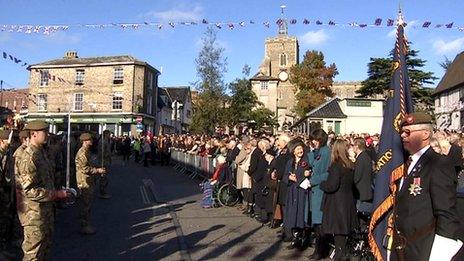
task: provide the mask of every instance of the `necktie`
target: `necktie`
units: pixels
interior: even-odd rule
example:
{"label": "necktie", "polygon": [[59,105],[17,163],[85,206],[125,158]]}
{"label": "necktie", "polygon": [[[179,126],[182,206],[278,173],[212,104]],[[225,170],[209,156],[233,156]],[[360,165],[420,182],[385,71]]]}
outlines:
{"label": "necktie", "polygon": [[409,156],[407,160],[405,162],[405,169],[404,167],[405,171],[405,176],[409,175],[408,174],[408,170],[410,165],[411,165],[412,161],[412,156]]}

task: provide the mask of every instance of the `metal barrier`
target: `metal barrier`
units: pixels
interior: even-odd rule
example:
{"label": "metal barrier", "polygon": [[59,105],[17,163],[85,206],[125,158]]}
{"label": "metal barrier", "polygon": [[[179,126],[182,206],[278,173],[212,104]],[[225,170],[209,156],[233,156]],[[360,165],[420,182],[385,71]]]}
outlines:
{"label": "metal barrier", "polygon": [[212,177],[214,172],[213,161],[213,157],[203,157],[199,155],[194,154],[190,154],[178,149],[171,148],[171,160],[174,164],[174,169],[179,173],[188,175],[190,178],[201,177],[204,179],[208,179]]}

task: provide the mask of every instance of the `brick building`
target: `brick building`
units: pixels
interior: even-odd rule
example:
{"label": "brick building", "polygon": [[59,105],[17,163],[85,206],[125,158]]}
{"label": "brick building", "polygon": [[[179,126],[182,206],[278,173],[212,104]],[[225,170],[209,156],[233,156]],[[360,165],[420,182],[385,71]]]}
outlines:
{"label": "brick building", "polygon": [[63,58],[44,62],[30,66],[29,92],[31,96],[35,98],[35,102],[30,102],[28,120],[37,119],[43,119],[50,123],[52,132],[65,131],[67,127],[67,117],[69,112],[72,131],[90,131],[100,133],[107,128],[116,135],[129,134],[135,135],[141,130],[153,132],[156,122],[156,113],[158,90],[158,77],[160,72],[147,63],[128,55],[122,56],[79,58],[76,52],[67,52]]}

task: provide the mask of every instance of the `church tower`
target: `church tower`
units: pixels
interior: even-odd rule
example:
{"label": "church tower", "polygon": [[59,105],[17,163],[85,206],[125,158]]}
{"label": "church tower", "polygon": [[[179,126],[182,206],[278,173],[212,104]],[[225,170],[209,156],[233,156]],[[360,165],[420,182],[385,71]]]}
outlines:
{"label": "church tower", "polygon": [[294,85],[290,83],[289,78],[290,70],[291,66],[299,63],[299,47],[297,38],[293,36],[288,36],[288,25],[287,21],[283,16],[282,11],[282,18],[278,20],[278,32],[277,36],[265,39],[265,48],[264,59],[257,72],[251,79],[252,87],[260,102],[267,108],[274,112],[278,120],[279,126],[277,130],[282,131],[288,128],[294,122],[294,114],[292,110],[295,103]]}

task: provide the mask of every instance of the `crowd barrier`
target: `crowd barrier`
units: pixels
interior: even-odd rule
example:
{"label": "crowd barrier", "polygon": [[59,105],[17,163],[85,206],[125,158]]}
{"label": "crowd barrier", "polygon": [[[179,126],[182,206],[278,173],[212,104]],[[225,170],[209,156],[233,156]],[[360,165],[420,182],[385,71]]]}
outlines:
{"label": "crowd barrier", "polygon": [[182,174],[186,174],[193,179],[193,178],[200,177],[204,179],[208,179],[212,177],[214,172],[213,158],[211,157],[202,156],[185,152],[182,150],[171,148],[171,160],[174,164],[174,169],[178,172]]}

